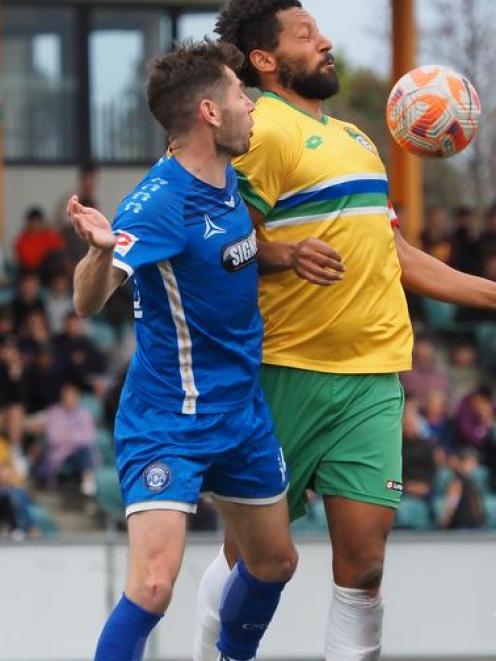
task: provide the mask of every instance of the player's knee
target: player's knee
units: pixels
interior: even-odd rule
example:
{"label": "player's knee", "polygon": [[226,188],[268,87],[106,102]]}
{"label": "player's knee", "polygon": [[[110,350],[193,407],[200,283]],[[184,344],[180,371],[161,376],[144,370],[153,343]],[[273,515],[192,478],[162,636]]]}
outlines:
{"label": "player's knee", "polygon": [[364,549],[352,555],[352,559],[354,566],[354,583],[353,587],[357,589],[366,590],[373,590],[379,588],[382,581],[384,561],[384,552],[379,549],[375,550],[371,549]]}
{"label": "player's knee", "polygon": [[172,597],[173,589],[173,581],[166,576],[150,575],[143,580],[141,587],[141,598],[143,607],[150,612],[159,613],[165,612],[169,605]]}
{"label": "player's knee", "polygon": [[273,553],[266,557],[262,557],[250,562],[245,562],[249,571],[260,580],[270,582],[286,582],[290,580],[295,573],[298,563],[298,554],[295,548],[293,548],[283,550],[278,553]]}

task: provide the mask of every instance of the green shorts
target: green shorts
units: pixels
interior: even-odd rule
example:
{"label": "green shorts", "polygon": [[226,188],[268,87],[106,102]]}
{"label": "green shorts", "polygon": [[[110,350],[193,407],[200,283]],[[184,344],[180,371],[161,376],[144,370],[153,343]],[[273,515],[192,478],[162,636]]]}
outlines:
{"label": "green shorts", "polygon": [[399,507],[402,490],[402,420],[404,401],[403,391],[397,374],[346,375],[322,373],[292,368],[264,365],[261,374],[261,380],[273,416],[277,437],[283,448],[290,475],[289,501],[292,520],[304,516],[306,509],[306,489],[312,489],[322,495],[333,495],[393,508]]}

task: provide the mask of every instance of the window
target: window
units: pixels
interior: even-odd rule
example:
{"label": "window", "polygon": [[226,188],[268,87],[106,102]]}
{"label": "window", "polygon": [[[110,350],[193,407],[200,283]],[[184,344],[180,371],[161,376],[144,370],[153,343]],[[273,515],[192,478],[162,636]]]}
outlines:
{"label": "window", "polygon": [[218,15],[216,12],[185,12],[178,17],[178,33],[179,41],[188,38],[201,39],[207,36],[215,38],[218,36],[213,32]]}
{"label": "window", "polygon": [[6,29],[4,44],[4,67],[3,94],[6,132],[5,139],[6,158],[19,160],[73,160],[76,152],[76,88],[74,38],[74,14],[70,8],[7,6],[4,10]]}
{"label": "window", "polygon": [[150,114],[146,99],[146,64],[150,58],[167,52],[172,42],[172,30],[170,18],[162,12],[151,10],[109,10],[95,10],[92,14],[89,48],[90,68],[90,126],[92,158],[99,161],[141,161],[152,160],[164,152],[165,141],[162,130]]}

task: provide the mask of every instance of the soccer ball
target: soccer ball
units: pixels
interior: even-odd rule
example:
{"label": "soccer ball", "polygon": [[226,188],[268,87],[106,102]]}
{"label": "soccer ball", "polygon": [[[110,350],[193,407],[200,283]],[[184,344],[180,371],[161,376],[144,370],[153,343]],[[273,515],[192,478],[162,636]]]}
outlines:
{"label": "soccer ball", "polygon": [[429,65],[416,68],[402,77],[392,89],[387,105],[387,124],[394,140],[404,149],[419,156],[449,157],[460,152],[469,145],[477,133],[481,109],[479,97],[471,83],[464,77],[446,66]]}

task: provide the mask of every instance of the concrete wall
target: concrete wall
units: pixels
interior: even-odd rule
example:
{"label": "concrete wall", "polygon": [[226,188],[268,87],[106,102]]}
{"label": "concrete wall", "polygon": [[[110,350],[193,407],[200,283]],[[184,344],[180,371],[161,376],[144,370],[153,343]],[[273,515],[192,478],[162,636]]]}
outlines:
{"label": "concrete wall", "polygon": [[[27,207],[37,205],[42,206],[50,218],[54,214],[57,207],[63,199],[76,190],[78,171],[75,166],[41,167],[9,166],[5,172],[5,214],[6,222],[5,235],[6,251],[10,252],[15,237],[23,223],[23,215]],[[106,167],[100,169],[98,198],[104,212],[110,216],[120,200],[141,178],[146,171],[146,167]]]}
{"label": "concrete wall", "polygon": [[[384,657],[416,657],[431,660],[438,658],[496,659],[496,536],[456,536],[442,535],[425,537],[395,536],[390,543],[384,591],[386,605]],[[119,597],[123,584],[126,560],[124,539],[110,546],[98,540],[85,543],[55,544],[34,543],[0,546],[0,661],[86,661],[91,658],[95,641],[110,604]],[[299,543],[301,561],[298,573],[286,590],[279,610],[261,651],[261,659],[271,660],[322,659],[323,634],[330,597],[329,577],[330,559],[326,539],[304,540]],[[204,539],[190,542],[172,606],[149,645],[147,657],[166,661],[191,659],[191,649],[196,589],[203,571],[218,549],[218,540]]]}

